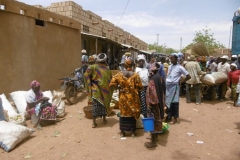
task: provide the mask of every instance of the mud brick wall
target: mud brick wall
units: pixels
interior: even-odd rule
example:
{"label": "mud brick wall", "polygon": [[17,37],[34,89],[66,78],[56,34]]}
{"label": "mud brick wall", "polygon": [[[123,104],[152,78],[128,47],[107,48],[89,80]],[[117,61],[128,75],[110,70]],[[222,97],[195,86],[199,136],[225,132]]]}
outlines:
{"label": "mud brick wall", "polygon": [[[19,90],[29,90],[30,88],[29,84],[33,80],[38,80],[41,84],[41,89],[44,90],[60,89],[60,84],[58,83],[58,79],[68,74],[81,65],[80,59],[81,55],[81,34],[80,32],[81,24],[71,18],[54,13],[41,8],[41,6],[36,7],[12,0],[1,0],[1,5],[5,6],[5,10],[0,10],[1,23],[0,24],[0,68],[0,94],[3,93],[7,94],[11,92]],[[36,25],[36,21],[40,21],[43,25]]]}
{"label": "mud brick wall", "polygon": [[143,41],[136,41],[137,37],[136,37],[130,33],[125,31],[117,26],[106,20],[103,20],[102,17],[96,14],[91,11],[85,10],[79,5],[76,3],[72,1],[66,1],[62,2],[52,3],[50,6],[46,7],[47,10],[72,18],[82,24],[81,28],[81,32],[83,32],[91,34],[101,36],[109,38],[108,39],[120,44],[126,44],[131,45],[131,43],[133,47],[135,47],[140,50],[147,50],[148,44]]}

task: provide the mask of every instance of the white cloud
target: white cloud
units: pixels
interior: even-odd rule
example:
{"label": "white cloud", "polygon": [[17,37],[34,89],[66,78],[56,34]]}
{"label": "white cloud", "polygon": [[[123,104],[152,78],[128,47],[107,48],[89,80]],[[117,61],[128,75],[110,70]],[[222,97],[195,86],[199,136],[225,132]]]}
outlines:
{"label": "white cloud", "polygon": [[[125,15],[122,18],[119,24],[119,25],[139,28],[152,27],[171,27],[180,31],[197,31],[202,29],[206,27],[206,26],[211,29],[212,28],[217,31],[226,31],[228,26],[228,28],[229,28],[231,24],[230,19],[229,22],[220,26],[219,25],[220,24],[224,22],[217,22],[205,23],[201,22],[200,23],[198,19],[186,19],[178,17],[172,18],[174,17],[162,17],[158,16],[158,17],[151,15],[145,12],[137,12],[137,13]],[[112,22],[120,20],[120,16],[116,16],[112,14],[107,14],[102,17]],[[217,27],[215,26],[219,26],[220,27]]]}
{"label": "white cloud", "polygon": [[[213,22],[209,23],[200,21],[199,19],[194,19],[172,16],[155,16],[148,12],[137,12],[129,14],[125,14],[118,25],[119,26],[124,29],[148,43],[155,43],[157,38],[156,34],[159,33],[160,35],[158,40],[163,41],[170,47],[179,48],[180,37],[183,37],[183,45],[185,46],[189,44],[192,40],[195,32],[206,28],[211,29],[210,33],[214,33],[214,38],[221,43],[224,43],[226,47],[228,45],[229,33],[232,23],[231,21]],[[116,24],[121,17],[116,15],[107,13],[102,15],[103,19],[108,20],[113,23]]]}

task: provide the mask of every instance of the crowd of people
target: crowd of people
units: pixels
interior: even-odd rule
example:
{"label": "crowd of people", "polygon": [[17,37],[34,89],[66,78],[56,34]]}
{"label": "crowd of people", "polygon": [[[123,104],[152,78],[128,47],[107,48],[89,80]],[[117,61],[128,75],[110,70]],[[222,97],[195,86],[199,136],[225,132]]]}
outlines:
{"label": "crowd of people", "polygon": [[201,105],[202,94],[201,93],[201,77],[212,72],[221,72],[227,75],[229,79],[216,86],[217,94],[217,99],[223,101],[225,98],[227,87],[231,88],[232,93],[231,96],[236,106],[238,94],[236,92],[240,74],[239,68],[240,66],[240,56],[232,56],[231,61],[229,61],[228,56],[225,55],[219,58],[209,57],[205,67],[200,63],[199,58],[192,55],[186,57],[181,53],[174,53],[167,57],[163,57],[157,61],[155,56],[152,56],[150,61],[148,63],[144,55],[138,55],[136,60],[131,58],[131,54],[127,52],[123,56],[120,64],[119,65],[120,72],[113,76],[106,64],[107,55],[103,53],[100,54],[95,57],[95,63],[89,65],[84,75],[87,83],[86,87],[89,95],[89,103],[93,105],[93,123],[92,127],[95,128],[97,125],[95,120],[97,116],[103,116],[103,124],[107,123],[105,117],[108,113],[110,100],[113,90],[119,89],[120,126],[121,136],[124,137],[126,131],[130,131],[135,138],[136,134],[136,119],[138,119],[141,113],[146,119],[151,113],[154,118],[154,131],[151,132],[151,141],[144,144],[148,148],[156,147],[157,135],[162,132],[162,122],[164,121],[175,125],[179,116],[179,99],[181,87],[181,84],[186,83],[186,103],[192,103],[190,89],[191,87],[195,93],[196,105]]}
{"label": "crowd of people", "polygon": [[[109,105],[113,90],[119,90],[119,107],[120,111],[119,120],[121,135],[124,138],[126,130],[131,132],[132,137],[136,136],[135,129],[136,131],[136,121],[141,114],[146,118],[150,116],[154,116],[154,131],[151,132],[151,141],[144,144],[148,148],[156,147],[157,138],[159,133],[162,133],[162,124],[164,120],[175,125],[179,116],[179,99],[180,79],[182,75],[187,76],[180,82],[184,82],[190,79],[191,77],[185,68],[179,64],[179,54],[171,54],[169,58],[171,65],[167,68],[168,65],[163,59],[161,63],[156,62],[156,57],[152,57],[150,63],[147,63],[144,55],[137,55],[137,64],[134,64],[134,59],[131,58],[130,53],[125,53],[119,66],[120,72],[113,76],[112,75],[110,69],[107,67],[106,62],[107,57],[105,53],[100,53],[95,58],[95,63],[89,65],[84,74],[86,85],[86,89],[88,93],[88,103],[92,105],[93,109],[92,113],[93,117],[93,122],[92,126],[93,128],[97,127],[96,117],[103,117],[103,124],[107,123],[105,116],[109,114]],[[163,118],[166,112],[167,117]]]}
{"label": "crowd of people", "polygon": [[[82,60],[83,62],[85,86],[88,94],[88,105],[92,105],[92,114],[93,118],[92,129],[97,127],[96,117],[103,117],[103,124],[107,124],[106,116],[111,113],[110,104],[112,96],[114,90],[119,90],[119,125],[121,137],[125,137],[127,132],[131,132],[132,137],[136,137],[136,121],[142,113],[144,118],[154,117],[154,130],[150,132],[150,142],[145,142],[145,147],[152,148],[157,146],[158,134],[163,133],[162,128],[162,123],[167,122],[173,124],[177,123],[179,115],[179,100],[181,84],[186,83],[186,102],[191,104],[190,88],[193,88],[196,98],[195,105],[200,105],[202,96],[201,91],[201,76],[215,72],[221,72],[228,75],[228,79],[217,86],[217,98],[224,101],[227,87],[231,88],[232,93],[230,98],[234,100],[234,105],[237,105],[239,76],[240,76],[240,56],[232,56],[231,61],[228,63],[228,56],[223,56],[219,58],[210,57],[206,64],[206,69],[201,69],[201,65],[194,55],[184,58],[183,54],[179,53],[173,53],[167,57],[163,57],[157,61],[155,56],[152,56],[150,62],[147,62],[144,55],[138,55],[136,60],[132,59],[130,53],[125,53],[119,65],[120,72],[113,76],[106,62],[108,56],[104,53],[87,57],[84,49]],[[40,89],[40,83],[36,81],[32,81],[30,85],[31,89],[27,93],[25,97],[27,104],[27,112],[29,116],[36,115],[40,117],[40,120],[49,120],[56,121],[56,107],[48,103],[42,103],[48,101],[48,98],[44,97]],[[41,128],[38,122],[35,127]]]}
{"label": "crowd of people", "polygon": [[[237,104],[238,95],[239,91],[237,90],[237,86],[239,82],[240,71],[240,55],[232,55],[230,60],[227,55],[224,55],[224,56],[216,58],[212,56],[210,56],[210,60],[208,61],[206,65],[207,71],[209,73],[215,72],[219,72],[223,73],[227,75],[227,80],[223,82],[216,88],[217,92],[217,99],[221,101],[223,101],[227,99],[228,98],[233,100],[233,106],[236,106]],[[231,88],[231,95],[228,97],[226,97],[226,93],[229,87],[230,90]]]}

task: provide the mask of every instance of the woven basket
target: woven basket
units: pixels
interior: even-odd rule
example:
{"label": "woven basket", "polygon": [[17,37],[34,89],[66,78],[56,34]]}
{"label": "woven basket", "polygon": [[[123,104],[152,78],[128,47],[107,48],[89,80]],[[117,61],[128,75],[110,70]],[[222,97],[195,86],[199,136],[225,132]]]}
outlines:
{"label": "woven basket", "polygon": [[[23,114],[16,114],[16,115],[9,117],[9,122],[17,124],[24,126],[26,126],[26,122],[25,118]],[[21,120],[15,120],[15,116],[16,118],[17,116],[21,116]]]}
{"label": "woven basket", "polygon": [[207,49],[205,44],[201,43],[198,43],[194,44],[191,48],[192,53],[193,51],[193,55],[194,53],[199,56],[209,56],[209,53]]}
{"label": "woven basket", "polygon": [[92,112],[92,106],[86,106],[83,108],[84,114],[85,112],[85,117],[89,119],[93,119]]}

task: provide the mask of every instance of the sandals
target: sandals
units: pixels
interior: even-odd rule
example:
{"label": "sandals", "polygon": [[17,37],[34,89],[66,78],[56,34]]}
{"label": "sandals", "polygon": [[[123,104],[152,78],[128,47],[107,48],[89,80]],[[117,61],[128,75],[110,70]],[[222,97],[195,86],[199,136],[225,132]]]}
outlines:
{"label": "sandals", "polygon": [[96,122],[95,124],[94,122],[92,125],[92,128],[96,128],[97,126]]}
{"label": "sandals", "polygon": [[153,148],[157,147],[157,144],[155,144],[151,142],[145,142],[144,144],[146,148]]}
{"label": "sandals", "polygon": [[177,120],[178,119],[174,119],[169,123],[172,124],[176,124]]}
{"label": "sandals", "polygon": [[121,137],[125,137],[125,132],[123,131],[121,131],[120,135]]}
{"label": "sandals", "polygon": [[136,133],[134,131],[131,136],[131,137],[135,138],[136,137]]}
{"label": "sandals", "polygon": [[103,123],[104,125],[107,124],[107,120],[103,120]]}
{"label": "sandals", "polygon": [[43,130],[41,125],[39,124],[38,124],[33,127],[39,130]]}

